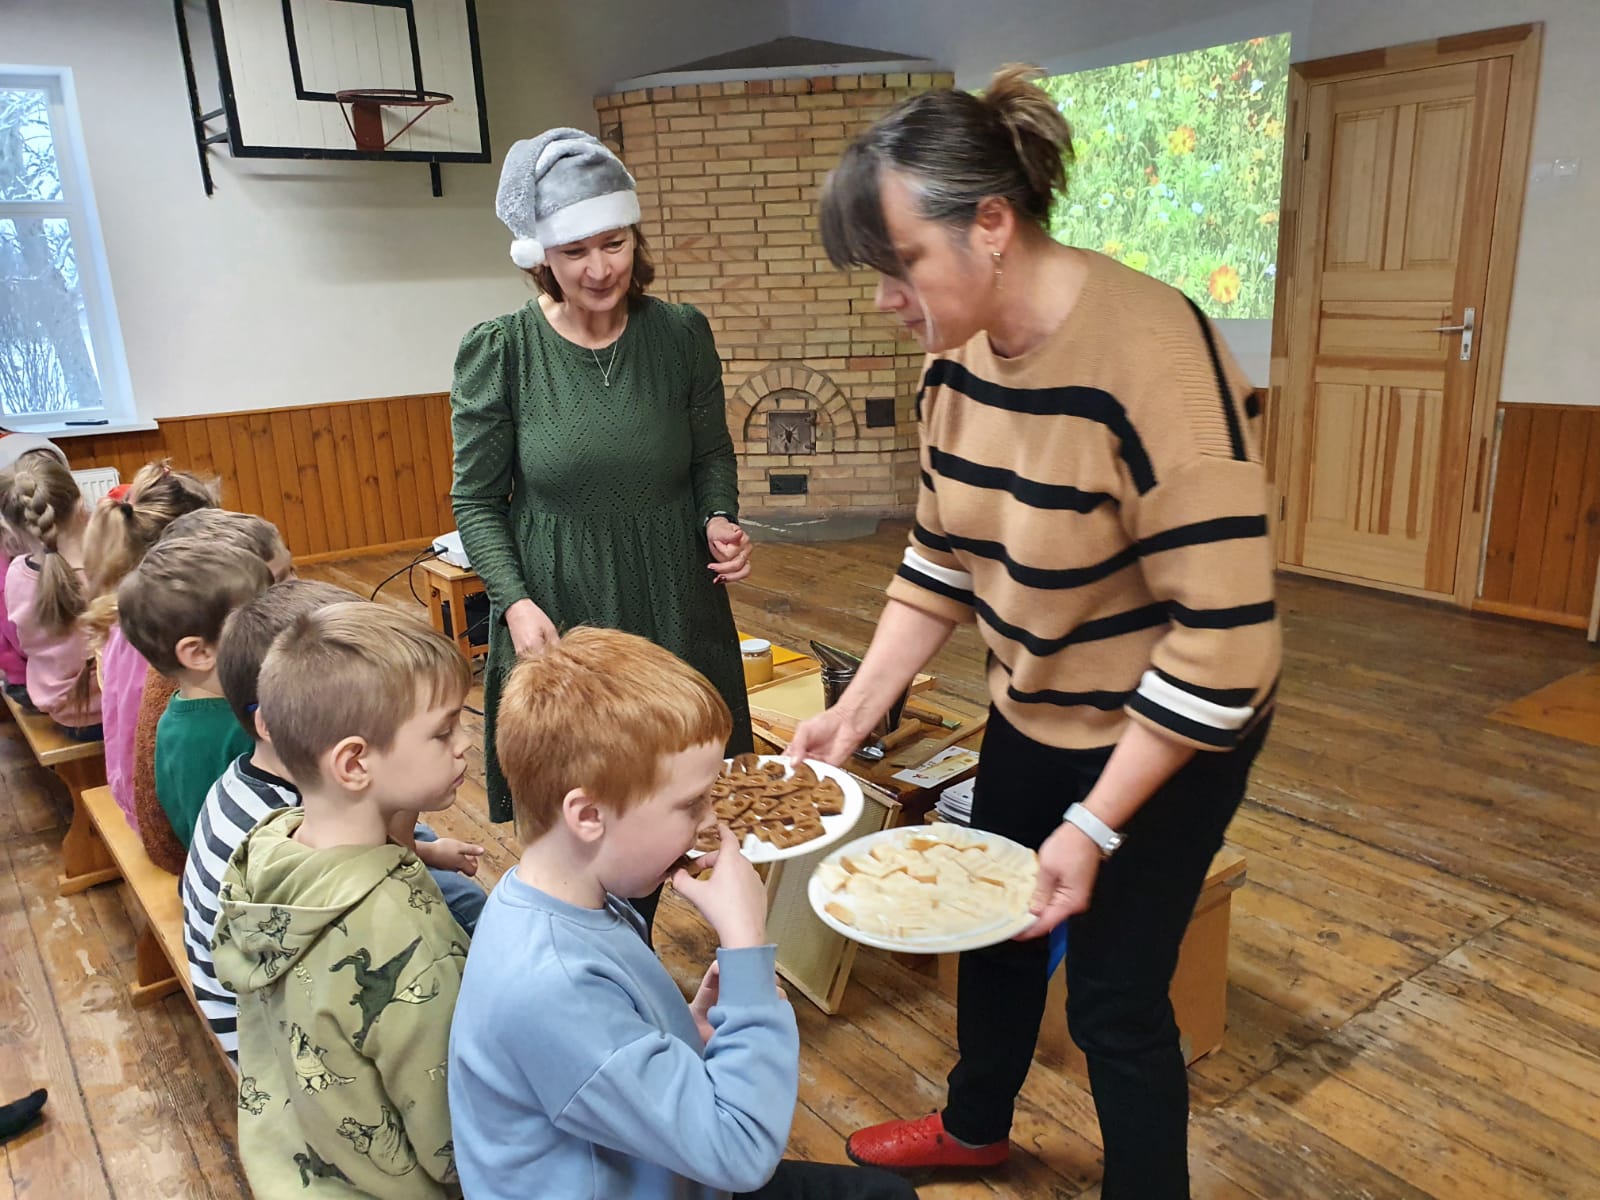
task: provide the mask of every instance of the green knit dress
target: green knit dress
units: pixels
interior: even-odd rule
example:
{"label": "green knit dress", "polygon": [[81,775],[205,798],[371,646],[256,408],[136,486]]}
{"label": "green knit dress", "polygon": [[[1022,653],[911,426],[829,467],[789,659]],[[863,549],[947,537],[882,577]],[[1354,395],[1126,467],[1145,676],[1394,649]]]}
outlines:
{"label": "green knit dress", "polygon": [[536,302],[473,328],[461,342],[452,391],[454,463],[453,508],[468,556],[485,583],[492,610],[485,680],[485,768],[491,820],[511,820],[510,796],[494,752],[498,695],[516,656],[503,613],[523,597],[536,603],[561,631],[586,623],[642,635],[678,655],[711,679],[735,715],[729,752],[749,751],[753,742],[737,636],[725,587],[714,584],[703,522],[716,511],[737,519],[737,464],[726,425],[721,366],[708,322],[697,309],[647,298],[635,302],[616,348],[593,352],[557,334]]}

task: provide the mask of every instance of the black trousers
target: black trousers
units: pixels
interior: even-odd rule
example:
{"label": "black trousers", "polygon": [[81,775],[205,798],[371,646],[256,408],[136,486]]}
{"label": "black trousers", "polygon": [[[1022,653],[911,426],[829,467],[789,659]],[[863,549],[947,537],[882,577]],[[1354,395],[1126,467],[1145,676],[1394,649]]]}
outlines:
{"label": "black trousers", "polygon": [[742,1194],[750,1200],[915,1200],[916,1192],[910,1183],[897,1175],[871,1168],[783,1160],[769,1183],[753,1192]]}
{"label": "black trousers", "polygon": [[[1270,717],[1258,724],[1232,752],[1200,752],[1151,797],[1123,829],[1126,844],[1100,868],[1090,908],[1067,922],[1068,1030],[1086,1057],[1104,1145],[1103,1200],[1188,1200],[1186,1069],[1168,993],[1181,944],[1212,859],[1244,794],[1248,773],[1266,735]],[[964,1142],[984,1144],[1007,1138],[1015,1101],[1031,1064],[1046,1001],[1048,939],[1009,942],[961,956],[958,979],[958,1062],[950,1074],[945,1130]],[[1111,750],[1069,751],[1036,744],[991,710],[975,790],[972,824],[1036,848],[1058,827],[1067,805],[1084,799],[1104,768]]]}

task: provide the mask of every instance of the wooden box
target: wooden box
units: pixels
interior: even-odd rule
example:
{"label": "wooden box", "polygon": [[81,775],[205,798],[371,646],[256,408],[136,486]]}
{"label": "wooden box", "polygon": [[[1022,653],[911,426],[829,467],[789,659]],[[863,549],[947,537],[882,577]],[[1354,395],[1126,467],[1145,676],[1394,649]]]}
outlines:
{"label": "wooden box", "polygon": [[[1221,1046],[1226,1026],[1227,963],[1232,893],[1245,881],[1245,859],[1239,852],[1225,847],[1214,859],[1183,942],[1170,994],[1179,1028],[1185,1062],[1190,1064]],[[1080,1073],[1084,1067],[1083,1056],[1069,1038],[1065,1013],[1066,987],[1064,966],[1052,975],[1037,1053],[1043,1061],[1070,1066]],[[958,955],[942,955],[938,961],[938,983],[945,995],[955,998]]]}

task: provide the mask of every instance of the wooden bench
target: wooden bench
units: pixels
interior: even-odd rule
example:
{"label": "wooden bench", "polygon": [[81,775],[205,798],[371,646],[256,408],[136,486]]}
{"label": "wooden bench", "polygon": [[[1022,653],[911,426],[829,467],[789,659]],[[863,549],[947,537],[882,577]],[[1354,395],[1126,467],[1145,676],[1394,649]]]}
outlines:
{"label": "wooden bench", "polygon": [[193,998],[183,940],[183,914],[178,877],[150,862],[138,834],[131,828],[107,786],[86,790],[83,804],[114,864],[113,876],[123,878],[145,923],[136,941],[136,978],[130,992],[134,1007],[144,1007],[182,988]]}
{"label": "wooden bench", "polygon": [[113,877],[120,873],[140,925],[135,946],[135,978],[129,990],[131,1004],[137,1008],[146,1007],[181,989],[200,1019],[216,1052],[227,1062],[227,1056],[215,1039],[196,1004],[184,942],[184,917],[179,878],[150,862],[138,834],[130,827],[107,786],[87,789],[83,797],[84,808],[114,865]]}
{"label": "wooden bench", "polygon": [[83,792],[106,784],[103,744],[99,741],[85,742],[69,738],[49,717],[28,711],[7,694],[4,702],[38,763],[54,771],[68,789],[72,803],[72,817],[63,842],[63,870],[59,880],[59,893],[66,896],[117,877],[118,873],[83,807]]}

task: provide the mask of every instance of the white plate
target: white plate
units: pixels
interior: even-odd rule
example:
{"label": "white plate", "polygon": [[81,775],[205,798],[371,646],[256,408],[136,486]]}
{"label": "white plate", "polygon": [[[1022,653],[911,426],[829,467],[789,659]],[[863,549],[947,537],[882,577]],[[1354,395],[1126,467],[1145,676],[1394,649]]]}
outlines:
{"label": "white plate", "polygon": [[[925,955],[956,953],[983,948],[1009,940],[1030,926],[1036,918],[1029,912],[998,922],[987,923],[968,932],[940,937],[918,938],[896,938],[864,931],[839,920],[826,911],[826,904],[835,897],[820,883],[814,870],[807,887],[808,900],[819,919],[836,932],[863,945],[894,952]],[[869,834],[837,848],[819,863],[817,869],[825,863],[836,863],[843,854],[867,852],[881,842],[902,840],[915,835],[930,835],[946,841],[975,840],[1010,844],[1031,855],[1033,851],[1000,835],[949,824],[898,827]]]}
{"label": "white plate", "polygon": [[[864,809],[864,794],[857,780],[844,770],[820,761],[806,760],[819,779],[831,779],[839,785],[844,795],[843,811],[839,815],[821,817],[824,832],[820,836],[787,848],[779,848],[751,833],[746,835],[741,849],[746,859],[754,864],[771,863],[813,854],[833,844],[848,834],[861,817]],[[792,774],[792,760],[782,756],[768,755],[759,757],[762,764],[772,761],[783,762]],[[690,850],[689,858],[699,857],[702,851]]]}

